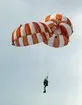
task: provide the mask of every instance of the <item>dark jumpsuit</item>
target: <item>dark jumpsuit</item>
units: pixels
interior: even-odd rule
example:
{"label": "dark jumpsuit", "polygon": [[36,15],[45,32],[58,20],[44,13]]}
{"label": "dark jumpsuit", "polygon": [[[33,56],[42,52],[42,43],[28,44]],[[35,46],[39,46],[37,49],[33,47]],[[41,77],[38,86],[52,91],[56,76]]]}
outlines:
{"label": "dark jumpsuit", "polygon": [[48,85],[48,80],[46,79],[45,78],[43,83],[44,85],[44,91],[42,92],[46,93],[46,88]]}

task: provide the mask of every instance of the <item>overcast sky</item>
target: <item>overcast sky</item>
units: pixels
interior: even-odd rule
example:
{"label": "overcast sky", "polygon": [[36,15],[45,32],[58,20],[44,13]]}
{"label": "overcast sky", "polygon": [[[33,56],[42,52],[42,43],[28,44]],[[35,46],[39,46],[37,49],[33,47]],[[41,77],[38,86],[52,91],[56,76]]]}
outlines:
{"label": "overcast sky", "polygon": [[[0,2],[0,105],[82,105],[82,26],[82,1],[80,0],[67,0],[69,1],[64,0],[60,1],[61,0],[34,0],[36,1],[30,0],[3,0],[1,1]],[[59,48],[60,49],[49,47],[47,46],[42,43],[34,46],[24,47],[18,48],[11,45],[11,39],[12,31],[22,23],[25,23],[35,21],[42,21],[46,15],[52,14],[56,14],[54,13],[61,13],[66,16],[70,18],[73,24],[74,30],[74,32],[70,38],[70,40],[69,44],[65,47]],[[49,85],[47,88],[47,93],[43,95],[43,80],[47,74],[48,73],[49,75]]]}

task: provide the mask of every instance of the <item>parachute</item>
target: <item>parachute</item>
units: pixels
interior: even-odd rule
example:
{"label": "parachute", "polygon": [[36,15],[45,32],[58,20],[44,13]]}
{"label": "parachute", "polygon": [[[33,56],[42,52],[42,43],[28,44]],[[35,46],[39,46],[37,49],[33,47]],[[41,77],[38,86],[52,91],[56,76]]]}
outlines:
{"label": "parachute", "polygon": [[45,19],[41,22],[35,22],[27,23],[23,25],[21,25],[13,31],[12,36],[12,45],[17,46],[25,46],[37,44],[43,42],[47,45],[53,47],[57,48],[65,46],[69,43],[69,37],[72,35],[73,31],[72,23],[71,23],[70,19],[60,14],[56,14],[54,15],[50,15],[45,17]]}
{"label": "parachute", "polygon": [[44,23],[40,22],[34,22],[30,23],[27,23],[23,25],[21,25],[16,29],[13,31],[12,36],[12,45],[17,46],[26,46],[35,44],[43,42],[47,44],[48,43],[48,39],[52,36],[52,32],[49,26]]}
{"label": "parachute", "polygon": [[57,48],[65,46],[69,43],[69,38],[72,34],[73,33],[73,29],[72,24],[69,18],[66,17],[61,14],[52,14],[54,15],[50,15],[46,16],[44,20],[43,21],[43,22],[52,21],[54,22],[55,26],[52,30],[53,32],[53,34],[51,38],[49,38],[48,43],[48,45],[53,47]]}
{"label": "parachute", "polygon": [[49,15],[44,18],[43,22],[46,22],[51,20],[51,21],[55,22],[56,26],[57,25],[61,23],[65,23],[68,24],[71,28],[72,29],[73,29],[72,24],[70,20],[70,19],[65,16],[64,16],[61,14],[52,14],[54,15]]}

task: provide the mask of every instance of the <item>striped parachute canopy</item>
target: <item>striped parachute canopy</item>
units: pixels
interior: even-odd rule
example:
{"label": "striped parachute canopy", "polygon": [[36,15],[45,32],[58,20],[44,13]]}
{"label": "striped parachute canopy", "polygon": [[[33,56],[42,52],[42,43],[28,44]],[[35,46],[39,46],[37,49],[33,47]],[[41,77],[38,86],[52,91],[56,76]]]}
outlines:
{"label": "striped parachute canopy", "polygon": [[52,27],[52,30],[53,34],[51,38],[49,38],[48,43],[49,46],[56,47],[57,48],[62,47],[67,45],[69,41],[69,37],[72,35],[73,31],[72,23],[71,23],[70,19],[66,17],[61,14],[52,14],[54,15],[49,15],[44,18],[43,22],[52,21],[54,22],[55,26],[56,27]]}
{"label": "striped parachute canopy", "polygon": [[17,46],[25,46],[37,44],[43,42],[47,45],[53,47],[57,48],[62,47],[67,45],[69,41],[69,38],[73,32],[72,24],[70,20],[66,17],[60,14],[56,14],[54,15],[50,15],[45,18],[42,22],[35,22],[27,23],[23,25],[21,25],[14,30],[12,34],[12,45]]}
{"label": "striped parachute canopy", "polygon": [[68,24],[71,28],[72,30],[72,24],[70,20],[70,19],[65,16],[64,16],[61,14],[52,14],[54,15],[49,15],[44,18],[43,22],[46,22],[51,20],[52,21],[57,25],[63,23],[64,23]]}
{"label": "striped parachute canopy", "polygon": [[[43,42],[47,44],[48,44],[48,39],[52,36],[52,32],[49,26],[44,23],[40,22],[34,22],[30,23],[27,23],[23,25],[21,25],[13,31],[12,36],[12,45],[17,46],[24,46],[33,45],[38,43]],[[52,22],[48,24],[53,24],[51,23],[55,24],[51,21]]]}

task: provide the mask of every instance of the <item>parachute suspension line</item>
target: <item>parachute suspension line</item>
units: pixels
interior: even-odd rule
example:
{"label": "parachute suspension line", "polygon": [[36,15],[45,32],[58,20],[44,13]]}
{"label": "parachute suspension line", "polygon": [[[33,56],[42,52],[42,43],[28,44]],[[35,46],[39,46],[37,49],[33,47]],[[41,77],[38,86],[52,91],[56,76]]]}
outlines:
{"label": "parachute suspension line", "polygon": [[49,76],[49,71],[46,70],[45,75],[44,79],[45,78],[47,78],[48,80]]}
{"label": "parachute suspension line", "polygon": [[47,75],[49,78],[49,72],[48,70]]}

